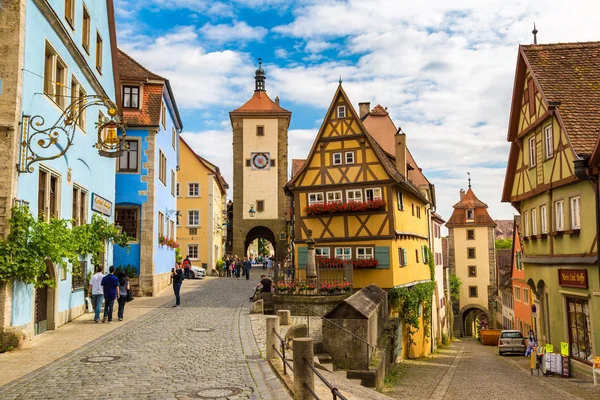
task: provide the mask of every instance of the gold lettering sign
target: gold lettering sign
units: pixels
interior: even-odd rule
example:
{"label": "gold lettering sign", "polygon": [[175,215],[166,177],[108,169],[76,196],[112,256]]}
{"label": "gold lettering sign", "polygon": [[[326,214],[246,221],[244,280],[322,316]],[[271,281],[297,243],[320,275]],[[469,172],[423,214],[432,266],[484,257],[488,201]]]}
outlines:
{"label": "gold lettering sign", "polygon": [[107,216],[110,216],[112,212],[112,202],[109,201],[100,196],[99,197],[96,193],[92,193],[92,210],[98,212]]}
{"label": "gold lettering sign", "polygon": [[588,288],[587,273],[587,269],[558,269],[559,277],[559,285],[565,287],[581,288],[586,289]]}

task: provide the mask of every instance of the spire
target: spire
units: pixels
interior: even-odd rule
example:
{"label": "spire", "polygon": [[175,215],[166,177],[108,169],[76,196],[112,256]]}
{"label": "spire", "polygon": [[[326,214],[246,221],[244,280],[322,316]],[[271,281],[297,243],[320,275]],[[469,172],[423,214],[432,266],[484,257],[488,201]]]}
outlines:
{"label": "spire", "polygon": [[536,28],[535,21],[534,23],[534,27],[532,31],[534,44],[537,44],[537,36],[538,30]]}
{"label": "spire", "polygon": [[468,176],[468,188],[471,189],[471,181],[470,172],[467,172]]}
{"label": "spire", "polygon": [[255,92],[262,91],[266,91],[265,85],[266,75],[265,77],[265,72],[262,68],[262,58],[258,58],[259,63],[259,67],[255,72]]}
{"label": "spire", "polygon": [[343,84],[342,83],[342,78],[340,74],[339,81],[339,85]]}

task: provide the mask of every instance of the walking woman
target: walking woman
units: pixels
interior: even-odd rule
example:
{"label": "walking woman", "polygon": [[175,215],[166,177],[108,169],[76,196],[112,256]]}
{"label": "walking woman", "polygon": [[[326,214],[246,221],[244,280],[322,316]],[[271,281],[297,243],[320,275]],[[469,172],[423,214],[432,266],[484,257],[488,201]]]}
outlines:
{"label": "walking woman", "polygon": [[173,307],[180,308],[180,291],[184,277],[183,271],[178,263],[177,267],[172,269],[171,277],[173,284],[173,288],[176,299],[176,303]]}
{"label": "walking woman", "polygon": [[123,321],[124,315],[124,310],[127,299],[127,295],[130,288],[129,282],[126,273],[123,271],[119,271],[118,275],[119,283],[119,292],[120,296],[118,299],[118,317],[119,321]]}
{"label": "walking woman", "polygon": [[241,261],[240,261],[239,257],[236,257],[235,264],[235,275],[238,280],[240,277],[240,273],[243,266]]}

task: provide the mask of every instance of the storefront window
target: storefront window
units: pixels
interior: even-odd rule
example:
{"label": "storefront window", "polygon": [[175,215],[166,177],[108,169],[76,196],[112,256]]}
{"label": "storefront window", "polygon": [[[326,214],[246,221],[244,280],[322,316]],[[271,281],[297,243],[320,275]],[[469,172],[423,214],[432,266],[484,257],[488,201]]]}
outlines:
{"label": "storefront window", "polygon": [[592,364],[593,358],[592,349],[590,341],[591,335],[591,329],[588,304],[588,301],[584,299],[567,298],[567,314],[569,326],[570,353],[573,358],[587,363]]}

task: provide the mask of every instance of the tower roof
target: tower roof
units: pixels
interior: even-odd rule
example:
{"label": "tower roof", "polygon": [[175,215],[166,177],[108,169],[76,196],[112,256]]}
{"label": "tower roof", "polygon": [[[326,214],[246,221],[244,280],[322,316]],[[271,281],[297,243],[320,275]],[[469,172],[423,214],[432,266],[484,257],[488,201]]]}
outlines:
{"label": "tower roof", "polygon": [[291,112],[281,107],[271,100],[265,91],[255,91],[252,97],[245,104],[238,108],[230,112],[230,114],[245,113],[268,113],[291,114]]}
{"label": "tower roof", "polygon": [[[461,200],[453,206],[454,210],[446,225],[447,227],[460,226],[496,226],[496,224],[487,211],[488,206],[477,198],[472,189],[470,187],[465,194],[463,190],[461,190]],[[467,210],[473,210],[473,219],[467,222]]]}

